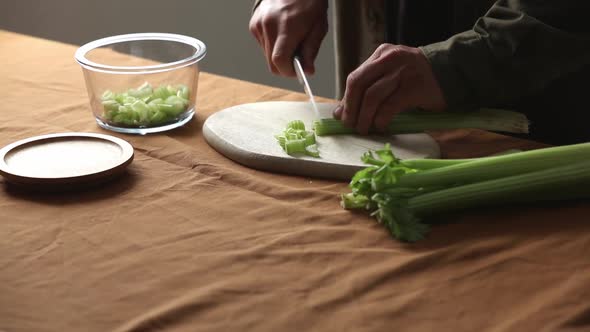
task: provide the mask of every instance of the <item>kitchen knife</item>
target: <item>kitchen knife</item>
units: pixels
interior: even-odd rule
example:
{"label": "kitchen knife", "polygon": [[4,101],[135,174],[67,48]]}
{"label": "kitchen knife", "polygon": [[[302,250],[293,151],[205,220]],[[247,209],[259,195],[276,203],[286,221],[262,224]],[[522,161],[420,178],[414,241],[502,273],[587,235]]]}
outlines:
{"label": "kitchen knife", "polygon": [[320,119],[320,116],[314,96],[309,84],[301,63],[301,59],[297,54],[293,60],[294,68],[299,82],[304,88],[305,92],[309,98],[313,111],[315,112],[316,118]]}

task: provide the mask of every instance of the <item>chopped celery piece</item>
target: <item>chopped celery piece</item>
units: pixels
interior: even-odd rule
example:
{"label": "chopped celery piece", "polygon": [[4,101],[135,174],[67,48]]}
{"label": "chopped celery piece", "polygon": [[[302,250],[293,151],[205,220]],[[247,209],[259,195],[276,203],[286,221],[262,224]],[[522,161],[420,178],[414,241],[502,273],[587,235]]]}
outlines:
{"label": "chopped celery piece", "polygon": [[305,130],[305,126],[302,120],[295,120],[293,121],[292,121],[287,124],[287,130]]}
{"label": "chopped celery piece", "polygon": [[107,120],[113,120],[113,119],[118,113],[118,111],[112,110],[105,112],[105,114],[104,115]]}
{"label": "chopped celery piece", "polygon": [[304,135],[305,142],[306,146],[316,145],[316,140],[315,135],[314,133],[310,131],[306,131]]}
{"label": "chopped celery piece", "polygon": [[135,103],[137,100],[138,99],[132,96],[128,96],[123,99],[123,104],[127,104],[125,103],[131,104]]}
{"label": "chopped celery piece", "polygon": [[131,107],[134,112],[139,115],[139,122],[142,123],[149,123],[150,115],[151,112],[147,105],[142,101],[136,101]]}
{"label": "chopped celery piece", "polygon": [[[320,157],[319,151],[316,144],[310,144],[305,147],[305,154],[310,155],[308,156],[316,157],[316,158]],[[307,145],[307,142],[306,143]]]}
{"label": "chopped celery piece", "polygon": [[179,89],[177,93],[177,96],[182,98],[185,100],[189,100],[190,96],[189,90],[187,86],[181,85],[179,85]]}
{"label": "chopped celery piece", "polygon": [[152,87],[148,82],[144,82],[141,86],[136,89],[141,90],[150,90],[151,93]]}
{"label": "chopped celery piece", "polygon": [[306,143],[305,139],[288,139],[285,143],[285,152],[287,152],[287,154],[292,155],[298,153],[305,153],[306,151],[306,147],[305,143]]}
{"label": "chopped celery piece", "polygon": [[166,99],[165,104],[172,105],[173,107],[173,112],[175,116],[180,114],[181,113],[185,110],[185,100],[177,96],[171,96]]}
{"label": "chopped celery piece", "polygon": [[102,102],[103,108],[107,111],[111,111],[118,110],[118,108],[120,104],[117,102],[113,100],[106,100]]}
{"label": "chopped celery piece", "polygon": [[130,106],[126,106],[122,105],[118,107],[118,110],[120,114],[125,114],[129,113],[130,109]]}
{"label": "chopped celery piece", "polygon": [[162,122],[166,119],[166,115],[164,112],[158,111],[154,113],[153,114],[150,119],[151,122],[154,123],[158,123]]}
{"label": "chopped celery piece", "polygon": [[140,113],[148,109],[147,105],[142,101],[140,100],[138,100],[131,105],[131,109],[136,112]]}
{"label": "chopped celery piece", "polygon": [[103,94],[101,98],[103,101],[112,100],[115,96],[115,95],[112,91],[108,90],[106,90]]}
{"label": "chopped celery piece", "polygon": [[129,89],[125,92],[117,93],[107,89],[101,96],[101,102],[104,110],[103,117],[109,122],[117,125],[132,126],[149,126],[160,125],[164,123],[173,121],[190,107],[190,91],[188,87],[184,85],[162,85],[155,88],[147,82],[138,87]]}
{"label": "chopped celery piece", "polygon": [[128,96],[135,98],[139,97],[140,95],[140,91],[135,89],[129,89],[127,92]]}
{"label": "chopped celery piece", "polygon": [[157,104],[157,106],[159,109],[161,111],[165,113],[170,116],[174,116],[176,108],[175,109],[174,105],[166,104]]}
{"label": "chopped celery piece", "polygon": [[121,114],[118,114],[113,117],[113,121],[123,123],[127,123],[128,118],[127,117],[125,114],[119,113]]}
{"label": "chopped celery piece", "polygon": [[168,85],[166,88],[168,92],[169,97],[170,96],[174,96],[177,95],[178,89],[178,87],[175,87],[171,85]]}
{"label": "chopped celery piece", "polygon": [[153,99],[147,104],[151,104],[150,105],[152,104],[155,105],[160,104],[164,102],[163,99],[159,98],[155,98],[157,99]]}
{"label": "chopped celery piece", "polygon": [[160,110],[158,106],[156,104],[148,103],[147,106],[149,109],[152,115],[153,114],[159,112]]}
{"label": "chopped celery piece", "polygon": [[320,156],[317,146],[314,133],[310,131],[306,131],[304,123],[299,120],[295,120],[288,123],[286,128],[281,135],[275,135],[276,140],[286,153],[290,155],[303,154],[316,158]]}
{"label": "chopped celery piece", "polygon": [[120,104],[123,104],[124,102],[124,98],[125,100],[126,96],[122,94],[117,94],[116,96],[115,94],[114,100]]}
{"label": "chopped celery piece", "polygon": [[162,100],[166,99],[169,95],[168,90],[166,89],[167,88],[162,86],[155,89],[153,94],[155,98],[162,99]]}

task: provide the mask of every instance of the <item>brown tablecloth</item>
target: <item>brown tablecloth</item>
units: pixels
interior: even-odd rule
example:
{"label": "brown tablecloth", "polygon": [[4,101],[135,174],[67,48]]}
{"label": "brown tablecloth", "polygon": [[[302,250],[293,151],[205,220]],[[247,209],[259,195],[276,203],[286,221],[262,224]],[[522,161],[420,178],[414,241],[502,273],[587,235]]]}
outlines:
{"label": "brown tablecloth", "polygon": [[[209,74],[201,74],[197,118],[183,128],[163,134],[143,136],[114,135],[127,139],[135,148],[136,156],[127,177],[93,190],[61,194],[29,194],[0,185],[0,331],[28,331],[308,331],[590,331],[590,206],[583,202],[478,210],[441,218],[452,222],[436,225],[426,240],[412,245],[395,242],[372,218],[340,209],[338,194],[346,190],[346,183],[272,174],[245,168],[221,156],[208,146],[201,135],[202,122],[213,112],[240,103],[271,100],[305,100],[304,95]],[[91,116],[81,70],[72,58],[76,47],[0,31],[0,146],[29,136],[66,131],[106,132],[98,127]],[[535,143],[482,132],[466,130],[435,134],[446,157],[480,156],[512,148],[533,148]]]}

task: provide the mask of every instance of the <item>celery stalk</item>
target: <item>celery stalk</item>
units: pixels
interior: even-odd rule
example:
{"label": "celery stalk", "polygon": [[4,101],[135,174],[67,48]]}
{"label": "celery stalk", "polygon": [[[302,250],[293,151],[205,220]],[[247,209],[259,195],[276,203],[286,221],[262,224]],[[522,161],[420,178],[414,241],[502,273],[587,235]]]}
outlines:
{"label": "celery stalk", "polygon": [[[529,122],[525,115],[511,111],[495,109],[482,109],[472,112],[429,112],[416,110],[404,112],[397,114],[389,126],[387,130],[389,134],[417,133],[432,130],[470,128],[513,133],[528,133],[529,129]],[[318,136],[345,134],[355,134],[354,128],[346,127],[340,120],[329,118],[316,120],[313,125],[314,130]]]}
{"label": "celery stalk", "polygon": [[[445,167],[441,167],[405,175],[398,180],[399,186],[412,187],[421,187],[444,186],[463,183],[469,183],[530,172],[555,167],[562,165],[590,159],[590,143],[579,144],[532,150],[523,152],[497,156],[480,158]],[[402,165],[407,163],[403,160]]]}
{"label": "celery stalk", "polygon": [[[558,200],[564,196],[568,199],[577,198],[590,198],[590,161],[581,161],[561,166],[553,167],[524,174],[520,174],[444,189],[409,198],[406,207],[416,215],[421,216],[431,215],[439,212],[516,202],[532,202],[540,200]],[[574,195],[569,194],[573,190]]]}

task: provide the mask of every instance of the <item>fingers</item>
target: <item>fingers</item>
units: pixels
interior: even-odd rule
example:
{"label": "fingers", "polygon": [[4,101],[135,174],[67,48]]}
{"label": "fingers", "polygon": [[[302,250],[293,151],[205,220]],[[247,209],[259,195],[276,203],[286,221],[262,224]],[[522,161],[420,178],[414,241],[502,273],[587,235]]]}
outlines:
{"label": "fingers", "polygon": [[342,105],[338,105],[333,111],[333,117],[336,119],[341,120],[343,110],[343,106]]}
{"label": "fingers", "polygon": [[261,47],[264,47],[264,44],[262,36],[260,30],[261,32],[261,27],[258,20],[253,16],[249,23],[249,29],[250,33],[254,36],[256,40]]}
{"label": "fingers", "polygon": [[274,44],[274,48],[271,55],[269,59],[276,68],[281,75],[289,77],[292,77],[296,75],[293,65],[293,59],[298,43],[299,39],[293,38],[293,36],[286,34],[284,30],[279,33]]}
{"label": "fingers", "polygon": [[359,113],[356,125],[356,129],[358,133],[365,135],[369,133],[369,130],[372,126],[379,108],[382,108],[382,106],[391,96],[396,94],[398,89],[400,78],[400,69],[384,76],[378,80],[366,90],[363,97],[361,107],[362,112]]}
{"label": "fingers", "polygon": [[250,31],[263,49],[270,70],[274,73],[286,76],[296,76],[292,61],[297,49],[301,48],[304,70],[311,74],[314,70],[313,64],[319,50],[321,43],[327,32],[327,18],[328,0],[277,0],[273,1],[269,0],[260,3],[259,7],[255,11],[249,25]]}
{"label": "fingers", "polygon": [[398,89],[398,92],[393,94],[389,96],[385,102],[378,108],[376,114],[374,118],[373,125],[376,130],[383,133],[387,131],[389,125],[393,120],[396,114],[400,113],[408,108],[406,93],[403,89]]}
{"label": "fingers", "polygon": [[263,33],[262,32],[263,40],[263,47],[269,70],[274,74],[279,74],[279,70],[272,60],[273,48],[275,44],[277,38],[277,34],[276,27],[273,25],[264,24],[266,25],[262,25]]}
{"label": "fingers", "polygon": [[340,106],[334,110],[333,116],[343,122],[346,126],[354,128],[361,134],[367,134],[372,127],[381,131],[385,131],[395,115],[400,112],[412,108],[419,108],[434,111],[444,110],[447,106],[444,97],[428,61],[420,49],[399,45],[383,44],[357,69],[348,76],[344,96]]}
{"label": "fingers", "polygon": [[271,58],[273,48],[276,37],[276,27],[272,24],[268,24],[269,20],[270,20],[267,15],[263,20],[262,15],[258,9],[255,13],[251,19],[249,25],[249,29],[251,33],[255,38],[261,47],[267,61],[267,65],[270,71],[278,75],[278,71],[275,65],[272,63]]}
{"label": "fingers", "polygon": [[328,31],[328,25],[327,20],[318,20],[301,45],[301,53],[303,60],[303,66],[306,73],[311,74],[315,73],[315,68],[314,63],[320,48],[322,42]]}
{"label": "fingers", "polygon": [[343,109],[341,119],[346,126],[353,127],[356,125],[362,102],[365,91],[379,78],[387,74],[389,65],[380,59],[379,52],[376,52],[358,68],[347,77],[345,94],[343,100]]}

